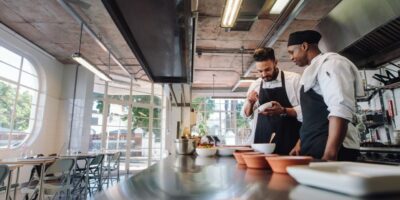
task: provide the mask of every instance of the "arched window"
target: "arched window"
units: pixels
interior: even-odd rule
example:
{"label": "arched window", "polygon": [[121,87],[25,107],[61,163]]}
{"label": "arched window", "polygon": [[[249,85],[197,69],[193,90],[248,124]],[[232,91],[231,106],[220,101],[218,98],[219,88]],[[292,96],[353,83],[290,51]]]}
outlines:
{"label": "arched window", "polygon": [[37,72],[35,68],[29,60],[24,57],[1,46],[0,47],[0,148],[15,148],[23,144],[32,133],[35,126],[39,88],[39,82]]}

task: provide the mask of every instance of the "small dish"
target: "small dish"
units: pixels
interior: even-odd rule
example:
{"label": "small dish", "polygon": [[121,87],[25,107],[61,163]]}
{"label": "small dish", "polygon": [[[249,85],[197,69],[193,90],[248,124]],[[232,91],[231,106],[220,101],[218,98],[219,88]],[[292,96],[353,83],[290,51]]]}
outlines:
{"label": "small dish", "polygon": [[196,152],[198,156],[206,157],[213,156],[216,154],[217,150],[217,148],[196,148]]}
{"label": "small dish", "polygon": [[251,145],[252,148],[257,151],[267,154],[271,154],[275,150],[276,144],[274,143],[255,143]]}
{"label": "small dish", "polygon": [[267,108],[271,108],[272,107],[272,103],[270,102],[266,102],[268,103],[265,103],[259,106],[258,108],[258,112],[262,112]]}
{"label": "small dish", "polygon": [[242,156],[242,155],[253,154],[263,154],[259,152],[234,152],[233,154],[238,164],[245,165],[245,162]]}
{"label": "small dish", "polygon": [[265,158],[268,157],[279,156],[276,154],[267,154],[269,155],[261,154],[243,154],[242,156],[244,160],[247,167],[253,169],[266,169],[271,167],[269,165]]}
{"label": "small dish", "polygon": [[289,166],[300,165],[307,165],[311,162],[313,158],[310,156],[278,156],[276,157],[267,157],[265,158],[268,162],[273,172],[278,173],[287,173],[287,169],[285,169]]}
{"label": "small dish", "polygon": [[232,156],[236,149],[237,148],[227,147],[219,147],[217,153],[220,156]]}

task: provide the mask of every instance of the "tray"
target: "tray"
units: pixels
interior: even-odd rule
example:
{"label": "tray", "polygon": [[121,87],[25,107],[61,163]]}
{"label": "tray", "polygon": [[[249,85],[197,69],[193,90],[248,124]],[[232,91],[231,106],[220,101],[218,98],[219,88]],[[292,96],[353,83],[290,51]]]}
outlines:
{"label": "tray", "polygon": [[302,184],[325,189],[355,196],[366,196],[371,194],[384,193],[395,193],[400,192],[400,167],[375,164],[371,164],[351,162],[328,162],[326,163],[312,163],[308,166],[295,166],[287,168],[289,174],[297,181]]}

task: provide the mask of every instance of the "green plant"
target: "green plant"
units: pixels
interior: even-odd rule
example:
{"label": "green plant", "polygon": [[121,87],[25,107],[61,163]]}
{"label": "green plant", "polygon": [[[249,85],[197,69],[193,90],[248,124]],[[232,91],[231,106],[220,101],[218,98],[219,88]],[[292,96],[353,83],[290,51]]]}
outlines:
{"label": "green plant", "polygon": [[203,136],[207,135],[207,126],[205,122],[203,121],[198,124],[199,136]]}

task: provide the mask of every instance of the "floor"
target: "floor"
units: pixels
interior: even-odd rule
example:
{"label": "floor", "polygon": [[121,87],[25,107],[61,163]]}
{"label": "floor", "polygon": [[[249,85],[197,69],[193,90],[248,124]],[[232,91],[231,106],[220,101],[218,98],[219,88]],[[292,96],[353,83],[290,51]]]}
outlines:
{"label": "floor", "polygon": [[[120,175],[120,181],[122,181],[132,176],[137,173],[139,172],[132,172],[134,173]],[[16,200],[23,200],[24,195],[21,192],[19,188],[17,191],[16,198]],[[5,195],[6,197],[5,191],[1,192],[0,193],[0,199],[5,199]],[[94,196],[89,196],[88,194],[87,199],[88,200],[93,200],[94,198]],[[11,191],[10,193],[12,197],[14,191]],[[106,185],[103,186],[106,187]],[[112,187],[112,185],[109,186]],[[106,189],[108,188],[103,188]]]}

